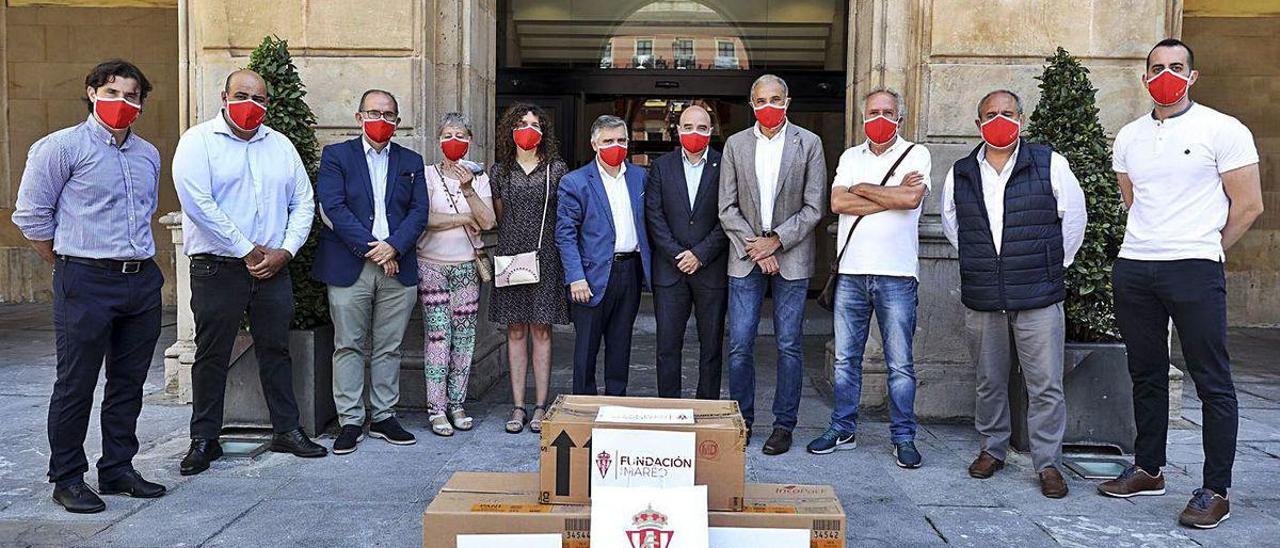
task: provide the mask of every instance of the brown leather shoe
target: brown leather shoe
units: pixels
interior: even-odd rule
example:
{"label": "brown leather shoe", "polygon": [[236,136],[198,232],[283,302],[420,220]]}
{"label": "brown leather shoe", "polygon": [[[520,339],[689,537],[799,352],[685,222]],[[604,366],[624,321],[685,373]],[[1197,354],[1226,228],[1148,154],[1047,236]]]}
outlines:
{"label": "brown leather shoe", "polygon": [[1121,498],[1127,498],[1137,496],[1152,496],[1165,494],[1165,480],[1162,474],[1151,476],[1138,466],[1130,466],[1116,478],[1099,484],[1097,488],[1099,493],[1106,496]]}
{"label": "brown leather shoe", "polygon": [[1045,497],[1058,499],[1065,497],[1068,493],[1068,487],[1063,476],[1056,467],[1049,467],[1039,472],[1039,479],[1041,491]]}
{"label": "brown leather shoe", "polygon": [[1210,529],[1215,528],[1221,523],[1230,517],[1230,506],[1227,498],[1211,490],[1202,488],[1195,491],[1193,497],[1180,515],[1179,522],[1183,525],[1203,529]]}
{"label": "brown leather shoe", "polygon": [[1004,467],[1004,462],[996,458],[986,451],[982,451],[969,467],[968,472],[971,477],[979,479],[986,479],[992,477],[994,473]]}

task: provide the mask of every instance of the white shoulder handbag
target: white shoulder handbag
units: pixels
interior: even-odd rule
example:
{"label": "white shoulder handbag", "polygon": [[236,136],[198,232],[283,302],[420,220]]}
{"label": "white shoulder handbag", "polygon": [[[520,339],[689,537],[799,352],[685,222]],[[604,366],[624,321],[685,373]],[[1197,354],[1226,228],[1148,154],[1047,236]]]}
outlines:
{"label": "white shoulder handbag", "polygon": [[546,180],[544,200],[544,206],[538,240],[538,245],[535,250],[514,255],[493,255],[495,275],[494,282],[496,287],[505,287],[518,285],[537,284],[540,280],[540,268],[538,253],[542,247],[550,195],[550,172],[552,167],[549,161],[546,166]]}

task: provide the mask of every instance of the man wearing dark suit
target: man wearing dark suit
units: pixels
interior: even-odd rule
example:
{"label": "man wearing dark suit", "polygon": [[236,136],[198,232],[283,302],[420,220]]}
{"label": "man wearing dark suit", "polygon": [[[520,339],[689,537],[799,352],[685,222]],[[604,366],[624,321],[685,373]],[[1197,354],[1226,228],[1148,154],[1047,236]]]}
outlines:
{"label": "man wearing dark suit", "polygon": [[597,395],[595,360],[603,338],[605,347],[605,394],[617,396],[626,395],[633,325],[639,308],[640,292],[649,282],[650,252],[644,217],[644,169],[627,162],[628,134],[625,122],[615,116],[602,115],[591,126],[591,142],[597,156],[591,163],[565,175],[559,185],[555,236],[572,302],[572,317],[576,334],[574,357],[573,394]]}
{"label": "man wearing dark suit", "polygon": [[660,397],[679,397],[681,392],[681,365],[685,330],[692,308],[695,312],[700,343],[698,381],[696,395],[697,399],[719,399],[721,385],[722,349],[727,303],[727,239],[718,219],[718,192],[720,153],[708,147],[712,126],[710,115],[703,107],[695,105],[685,109],[678,124],[681,148],[657,158],[649,170],[646,184],[645,209],[650,240],[657,253],[653,268],[653,288],[657,333],[657,360],[658,392]]}
{"label": "man wearing dark suit", "polygon": [[334,454],[352,453],[363,436],[365,419],[365,340],[372,338],[368,398],[372,414],[369,435],[397,445],[409,445],[417,440],[396,421],[394,407],[399,397],[400,347],[417,295],[418,272],[415,245],[427,222],[428,208],[422,156],[390,141],[399,120],[397,103],[391,93],[373,89],[364,93],[355,119],[362,127],[362,137],[324,147],[316,186],[325,227],[321,229],[312,277],[328,285],[329,308],[334,325],[333,392],[341,429],[333,447]]}

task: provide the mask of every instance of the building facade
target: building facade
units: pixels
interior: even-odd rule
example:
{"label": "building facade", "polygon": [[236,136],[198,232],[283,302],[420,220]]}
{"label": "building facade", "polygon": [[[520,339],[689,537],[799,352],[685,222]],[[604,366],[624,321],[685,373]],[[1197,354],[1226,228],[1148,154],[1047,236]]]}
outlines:
{"label": "building facade", "polygon": [[[1089,66],[1104,124],[1110,133],[1151,108],[1139,79],[1147,49],[1162,37],[1181,36],[1197,49],[1196,66],[1203,73],[1192,93],[1199,101],[1241,118],[1254,132],[1261,155],[1266,213],[1227,257],[1232,325],[1280,325],[1280,206],[1280,64],[1280,7],[1268,0],[1026,0],[995,2],[938,0],[398,0],[374,3],[327,0],[0,0],[0,153],[0,218],[11,213],[28,146],[42,135],[84,119],[82,76],[97,60],[120,56],[137,61],[157,86],[137,130],[158,146],[165,161],[160,213],[179,209],[166,164],[182,129],[216,114],[223,80],[267,34],[287,39],[308,92],[322,144],[357,136],[351,114],[363,89],[386,88],[402,99],[401,142],[436,160],[435,121],[448,110],[466,113],[477,123],[472,150],[484,161],[492,152],[495,111],[514,100],[536,100],[554,112],[567,159],[573,164],[589,157],[584,131],[598,113],[627,115],[634,128],[636,163],[675,146],[663,129],[689,99],[707,100],[721,126],[716,143],[750,122],[745,100],[749,82],[762,72],[778,72],[792,82],[793,119],[823,136],[832,170],[840,150],[859,141],[858,101],[868,90],[884,85],[903,91],[908,103],[904,135],[932,149],[936,181],[977,143],[973,106],[984,93],[998,87],[1016,90],[1034,110],[1043,59],[1061,45]],[[916,353],[922,385],[973,377],[962,344],[956,258],[940,231],[937,197],[928,199],[921,231],[921,317]],[[47,301],[51,275],[10,222],[0,223],[0,302]],[[159,258],[167,273],[166,300],[183,308],[177,274],[184,271],[169,229],[156,220]],[[921,414],[943,414],[922,397]],[[823,252],[830,254],[835,242],[827,236]]]}

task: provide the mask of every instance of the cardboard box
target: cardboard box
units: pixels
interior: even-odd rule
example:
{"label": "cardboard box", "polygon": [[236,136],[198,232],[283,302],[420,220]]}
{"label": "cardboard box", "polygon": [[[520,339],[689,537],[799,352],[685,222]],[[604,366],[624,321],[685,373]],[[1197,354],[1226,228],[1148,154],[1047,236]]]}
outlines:
{"label": "cardboard box", "polygon": [[539,482],[537,473],[494,473],[456,472],[428,506],[423,518],[423,548],[456,548],[457,534],[482,534],[551,533],[563,535],[562,548],[589,548],[590,510],[589,506],[539,504]]}
{"label": "cardboard box", "polygon": [[[694,432],[696,436],[695,484],[708,486],[708,508],[712,510],[734,511],[743,509],[743,492],[745,481],[745,453],[746,433],[745,424],[735,401],[560,395],[550,408],[543,423],[540,447],[541,502],[551,504],[589,504],[592,465],[594,457],[590,450],[592,429],[596,427],[635,430],[652,430]],[[602,404],[647,409],[693,409],[693,424],[597,423],[595,419]]]}
{"label": "cardboard box", "polygon": [[[427,508],[423,518],[424,548],[456,548],[456,536],[460,534],[500,534],[549,533],[562,535],[562,548],[590,548],[590,507],[586,505],[539,505],[539,476],[533,473],[487,473],[457,472],[449,481]],[[744,491],[744,512],[711,511],[708,515],[709,527],[773,528],[806,529],[810,531],[812,548],[845,548],[845,513],[832,488],[828,486],[765,484],[746,484]]]}
{"label": "cardboard box", "polygon": [[743,512],[709,512],[709,527],[804,529],[810,530],[810,548],[845,548],[845,514],[842,506],[832,487],[824,485],[770,484],[753,484],[744,486],[745,507]]}

